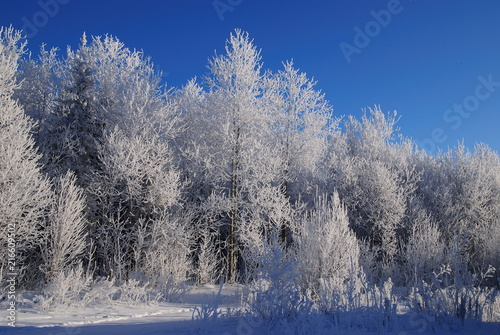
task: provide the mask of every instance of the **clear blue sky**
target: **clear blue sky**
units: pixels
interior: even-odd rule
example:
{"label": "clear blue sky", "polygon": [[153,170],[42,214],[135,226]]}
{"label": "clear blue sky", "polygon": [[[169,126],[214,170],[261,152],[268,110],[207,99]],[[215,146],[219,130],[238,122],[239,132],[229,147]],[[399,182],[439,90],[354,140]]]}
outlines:
{"label": "clear blue sky", "polygon": [[77,46],[84,30],[89,35],[113,34],[131,48],[142,49],[164,73],[168,85],[181,87],[189,78],[206,74],[207,61],[216,51],[223,53],[224,42],[236,27],[248,31],[262,54],[264,67],[276,70],[281,67],[281,62],[293,58],[296,66],[318,81],[317,87],[323,91],[334,108],[335,115],[353,114],[359,116],[362,108],[379,104],[384,111],[397,110],[402,117],[399,124],[401,131],[431,149],[435,145],[445,149],[463,139],[470,148],[477,142],[484,142],[500,153],[500,1],[424,0],[377,1],[341,0],[296,1],[290,0],[111,0],[1,0],[0,25],[28,29],[30,50],[36,52],[41,42],[64,50],[67,45]]}

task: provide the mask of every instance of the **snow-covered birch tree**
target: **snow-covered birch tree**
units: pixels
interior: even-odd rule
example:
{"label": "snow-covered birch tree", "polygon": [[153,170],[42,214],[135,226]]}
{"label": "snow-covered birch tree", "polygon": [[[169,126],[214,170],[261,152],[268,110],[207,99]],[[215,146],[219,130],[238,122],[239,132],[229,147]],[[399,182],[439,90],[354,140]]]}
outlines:
{"label": "snow-covered birch tree", "polygon": [[[318,178],[321,174],[319,168],[319,163],[326,153],[326,139],[329,132],[336,122],[331,116],[332,110],[322,93],[313,87],[317,84],[293,66],[293,62],[286,62],[283,69],[274,74],[268,72],[264,81],[264,90],[263,99],[265,104],[270,132],[269,142],[274,143],[274,156],[279,160],[277,170],[280,186],[280,192],[290,204],[295,204],[301,197],[302,201],[312,201],[318,186]],[[281,238],[286,241],[287,231],[286,222],[281,222],[282,226]]]}
{"label": "snow-covered birch tree", "polygon": [[44,261],[43,268],[47,281],[50,282],[54,279],[62,272],[71,268],[81,257],[87,246],[87,223],[85,217],[85,197],[82,189],[76,185],[76,178],[72,172],[68,171],[67,173],[58,179],[55,183],[55,192],[54,201],[47,225],[43,232],[45,242],[41,250]]}
{"label": "snow-covered birch tree", "polygon": [[206,79],[208,92],[201,94],[193,82],[184,89],[186,99],[190,96],[193,103],[187,113],[199,113],[192,117],[194,123],[188,123],[188,132],[193,140],[190,151],[190,157],[196,161],[195,166],[199,167],[209,184],[205,189],[205,199],[211,199],[210,204],[217,204],[215,210],[220,218],[219,222],[227,222],[220,227],[221,237],[226,241],[227,265],[228,280],[233,282],[236,278],[239,238],[239,231],[245,215],[242,211],[246,192],[244,188],[249,185],[250,172],[259,157],[255,155],[255,141],[260,141],[263,121],[263,110],[259,107],[261,91],[260,54],[246,33],[236,30],[229,38],[226,44],[226,54],[215,56],[209,63],[210,72]]}
{"label": "snow-covered birch tree", "polygon": [[[18,280],[28,287],[34,285],[38,277],[38,268],[40,264],[39,249],[41,240],[41,233],[52,198],[49,181],[43,176],[39,162],[40,157],[37,151],[31,134],[34,125],[31,119],[27,117],[20,106],[12,97],[17,86],[16,81],[16,73],[19,59],[24,52],[25,44],[22,40],[21,33],[11,28],[0,28],[0,181],[0,240],[2,247],[0,262],[0,270],[2,275],[7,272],[19,272]],[[11,265],[13,271],[8,270]]]}

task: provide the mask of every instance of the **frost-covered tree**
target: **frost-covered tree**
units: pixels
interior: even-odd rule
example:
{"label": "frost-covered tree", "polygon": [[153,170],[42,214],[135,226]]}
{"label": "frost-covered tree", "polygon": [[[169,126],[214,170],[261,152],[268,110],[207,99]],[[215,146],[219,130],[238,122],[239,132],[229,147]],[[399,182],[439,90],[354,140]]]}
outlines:
{"label": "frost-covered tree", "polygon": [[270,229],[268,240],[264,241],[262,249],[257,252],[254,251],[259,267],[257,271],[256,278],[250,287],[251,291],[248,298],[247,304],[249,314],[265,323],[270,327],[282,320],[291,319],[307,319],[310,315],[312,308],[312,302],[305,296],[301,294],[299,279],[300,275],[299,264],[295,254],[286,248],[281,239],[280,227],[275,227],[279,229]]}
{"label": "frost-covered tree", "polygon": [[369,242],[370,248],[381,250],[377,258],[388,271],[398,251],[399,232],[404,226],[408,200],[415,188],[415,184],[418,177],[410,163],[410,158],[413,150],[411,143],[405,140],[398,140],[394,135],[396,119],[394,115],[384,115],[378,107],[363,116],[361,121],[351,117],[344,123],[345,133],[343,137],[332,142],[331,153],[331,168],[333,179],[333,187],[337,188],[341,199],[346,204],[351,226],[359,239]]}
{"label": "frost-covered tree", "polygon": [[187,275],[188,263],[185,258],[190,252],[189,231],[186,226],[189,216],[186,212],[181,212],[181,181],[171,142],[181,126],[177,114],[177,109],[161,86],[158,74],[154,70],[153,64],[139,52],[129,50],[116,37],[95,37],[88,51],[95,60],[96,86],[101,97],[98,106],[105,112],[107,123],[115,127],[105,130],[98,154],[101,167],[89,188],[89,192],[95,200],[92,204],[95,224],[92,231],[98,247],[97,256],[103,274],[111,274],[120,281],[127,279],[130,271],[145,272],[152,281],[166,273],[175,273],[175,279],[180,280]]}
{"label": "frost-covered tree", "polygon": [[467,244],[463,247],[467,254],[466,260],[469,267],[476,270],[485,269],[498,253],[498,249],[492,250],[488,247],[491,234],[495,234],[498,224],[498,219],[500,211],[500,161],[497,154],[485,145],[477,145],[473,151],[467,150],[463,144],[445,153],[439,153],[434,156],[421,155],[418,168],[422,170],[422,179],[419,183],[418,193],[433,219],[437,223],[445,241],[448,245],[454,241],[456,236],[464,236],[463,242]]}
{"label": "frost-covered tree", "polygon": [[244,193],[243,187],[248,167],[243,165],[243,159],[247,158],[253,148],[253,143],[257,139],[263,110],[259,108],[257,96],[261,94],[260,54],[246,33],[237,30],[229,39],[226,46],[226,55],[220,55],[211,60],[209,66],[212,75],[208,78],[208,84],[210,89],[209,102],[214,117],[219,123],[219,135],[223,137],[213,144],[220,146],[222,169],[222,188],[228,200],[228,214],[229,218],[228,233],[228,281],[235,281],[238,241],[238,230],[241,223],[241,204]]}
{"label": "frost-covered tree", "polygon": [[102,144],[102,139],[106,120],[96,102],[99,96],[96,89],[95,67],[92,61],[85,34],[81,40],[81,46],[75,51],[68,49],[66,58],[59,68],[59,76],[61,91],[52,112],[52,118],[48,121],[51,125],[51,130],[47,137],[47,143],[45,149],[49,157],[47,169],[51,176],[59,176],[64,174],[68,169],[75,172],[78,184],[85,188],[90,184],[93,174],[99,171],[101,167],[98,156],[99,149]]}
{"label": "frost-covered tree", "polygon": [[313,295],[317,294],[320,287],[321,280],[333,279],[341,283],[348,279],[353,268],[358,272],[359,266],[360,248],[354,232],[350,229],[347,211],[336,192],[329,198],[325,195],[317,195],[314,202],[315,208],[307,211],[301,221],[295,224],[295,246],[304,287],[312,291]]}
{"label": "frost-covered tree", "polygon": [[[125,135],[117,129],[106,137],[106,150],[102,152],[103,173],[92,191],[98,200],[97,210],[101,215],[97,223],[96,232],[96,241],[99,246],[99,258],[105,272],[112,271],[117,278],[122,279],[126,278],[128,271],[142,271],[144,266],[142,262],[154,229],[168,229],[172,231],[186,229],[176,225],[156,227],[160,223],[164,225],[176,219],[170,216],[170,210],[179,203],[181,185],[178,172],[173,165],[172,154],[167,145],[159,135],[137,136],[131,138]],[[181,256],[189,252],[189,246],[184,244],[182,249],[175,248],[173,242],[167,252]],[[164,239],[157,241],[167,244],[168,240]]]}
{"label": "frost-covered tree", "polygon": [[220,256],[218,253],[216,232],[210,231],[208,227],[205,227],[199,231],[199,241],[195,273],[197,277],[197,282],[200,284],[206,284],[215,282],[218,277],[217,268]]}
{"label": "frost-covered tree", "polygon": [[52,113],[60,94],[58,74],[61,64],[60,60],[57,57],[57,49],[53,48],[49,50],[46,49],[45,45],[41,45],[39,57],[35,59],[31,58],[23,59],[20,64],[20,68],[17,74],[17,79],[20,84],[19,88],[15,92],[14,96],[22,106],[26,114],[35,120],[38,128],[35,137],[39,146],[43,148],[44,144],[43,142],[47,133],[49,126],[47,120]]}
{"label": "frost-covered tree", "polygon": [[[314,88],[316,82],[308,78],[305,73],[301,73],[293,67],[293,62],[285,62],[284,69],[275,74],[268,73],[264,81],[264,92],[263,97],[267,110],[268,126],[270,130],[270,142],[275,143],[275,155],[279,159],[278,176],[280,180],[281,193],[292,204],[296,203],[300,197],[302,201],[311,199],[305,199],[308,192],[311,198],[317,186],[320,173],[319,166],[320,161],[324,158],[326,150],[325,141],[335,122],[331,117],[331,109],[321,92]],[[286,238],[286,226],[283,221],[282,232],[282,239]]]}
{"label": "frost-covered tree", "polygon": [[410,236],[404,248],[404,266],[401,267],[404,273],[407,284],[415,285],[419,285],[420,281],[424,280],[428,282],[432,280],[434,273],[439,273],[440,268],[446,263],[446,245],[442,239],[442,236],[436,224],[428,217],[426,221],[422,221],[414,225]]}
{"label": "frost-covered tree", "polygon": [[211,278],[213,282],[220,280],[223,276],[227,276],[227,232],[228,212],[227,191],[224,191],[224,180],[227,176],[226,168],[227,160],[216,144],[221,140],[221,131],[219,120],[215,118],[208,99],[209,94],[202,85],[198,84],[196,78],[191,80],[177,92],[176,97],[177,105],[181,108],[184,127],[180,135],[179,146],[182,158],[180,166],[183,179],[188,181],[185,191],[185,202],[193,210],[192,225],[194,229],[194,261],[196,268],[197,281],[203,282]]}
{"label": "frost-covered tree", "polygon": [[260,54],[246,33],[238,30],[229,37],[226,46],[226,54],[215,56],[209,63],[210,72],[206,79],[207,92],[203,92],[194,82],[188,84],[181,94],[181,99],[187,103],[184,108],[188,120],[186,137],[190,139],[186,157],[193,162],[189,174],[194,180],[207,182],[201,188],[202,203],[213,205],[211,209],[203,211],[208,214],[217,216],[222,239],[226,246],[228,281],[235,281],[241,225],[247,221],[249,215],[248,208],[245,204],[250,188],[254,188],[254,174],[262,165],[263,158],[258,148],[264,148],[258,142],[262,141],[265,130],[264,111],[260,97],[262,93]]}
{"label": "frost-covered tree", "polygon": [[146,235],[146,244],[143,252],[138,259],[141,265],[138,269],[148,277],[153,285],[160,289],[168,288],[169,285],[182,283],[188,279],[189,275],[193,273],[191,257],[191,250],[193,235],[191,229],[187,226],[190,218],[184,216],[190,214],[183,211],[177,213],[166,213],[162,216],[155,218],[150,227],[151,230],[149,236]]}
{"label": "frost-covered tree", "polygon": [[39,158],[32,135],[33,123],[31,119],[24,114],[23,110],[13,98],[14,90],[18,88],[15,76],[19,59],[24,52],[25,45],[22,41],[21,32],[16,31],[12,28],[0,28],[0,180],[0,240],[3,247],[1,252],[0,267],[2,275],[8,272],[19,273],[18,280],[26,286],[34,285],[37,277],[40,258],[38,257],[42,230],[51,201],[52,196],[49,181],[43,176],[39,162]]}
{"label": "frost-covered tree", "polygon": [[41,250],[44,261],[43,269],[48,282],[52,281],[61,273],[75,265],[86,249],[87,245],[87,223],[85,217],[85,197],[82,189],[76,185],[76,178],[73,173],[68,171],[67,174],[59,178],[55,184],[55,196],[52,210],[49,216],[48,224],[43,231],[45,242]]}

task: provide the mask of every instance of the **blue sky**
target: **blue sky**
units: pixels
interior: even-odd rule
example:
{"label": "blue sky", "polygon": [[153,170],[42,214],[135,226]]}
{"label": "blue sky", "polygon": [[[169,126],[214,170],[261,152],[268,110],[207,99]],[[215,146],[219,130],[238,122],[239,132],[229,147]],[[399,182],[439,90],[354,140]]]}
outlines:
{"label": "blue sky", "polygon": [[377,1],[341,0],[294,1],[290,0],[108,0],[3,0],[0,15],[0,25],[12,25],[17,29],[26,28],[29,35],[29,49],[36,52],[42,43],[65,50],[66,45],[77,46],[84,30],[88,35],[113,34],[131,48],[142,49],[164,73],[168,85],[179,87],[195,76],[201,77],[207,72],[206,65],[215,50],[222,54],[225,41],[236,27],[248,32],[262,52],[264,67],[274,70],[281,68],[281,62],[293,58],[296,66],[318,81],[317,87],[323,91],[333,107],[335,115],[362,115],[362,108],[377,104],[385,111],[397,110],[401,118],[399,124],[402,133],[413,138],[429,151],[438,147],[445,150],[462,139],[468,147],[482,141],[500,153],[500,1],[424,0]]}

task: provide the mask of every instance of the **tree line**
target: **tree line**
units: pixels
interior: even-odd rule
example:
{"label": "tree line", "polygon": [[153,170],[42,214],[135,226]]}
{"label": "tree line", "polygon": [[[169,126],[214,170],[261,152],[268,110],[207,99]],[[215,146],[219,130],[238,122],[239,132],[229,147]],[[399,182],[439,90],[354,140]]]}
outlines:
{"label": "tree line", "polygon": [[[193,78],[180,88],[167,88],[150,60],[142,52],[131,50],[114,36],[82,37],[78,48],[64,53],[41,46],[38,58],[31,57],[21,33],[11,28],[0,29],[0,241],[7,246],[8,224],[16,224],[16,268],[24,288],[37,288],[51,282],[59,274],[80,265],[98,277],[107,277],[120,283],[140,274],[153,286],[190,281],[212,284],[221,280],[249,282],[258,274],[267,245],[274,243],[297,260],[302,278],[312,290],[320,288],[323,278],[345,278],[353,266],[359,267],[374,283],[392,278],[397,285],[412,285],[429,280],[446,264],[463,274],[477,275],[500,268],[500,164],[498,154],[482,143],[470,151],[462,143],[446,152],[428,154],[398,132],[396,112],[384,114],[378,106],[367,109],[361,118],[335,116],[329,102],[315,86],[315,81],[286,61],[280,71],[263,70],[260,53],[247,33],[236,29],[226,42],[225,53],[215,55],[208,61],[208,73],[201,79]],[[8,270],[6,247],[0,258],[3,280]],[[497,285],[491,278],[480,284]]]}

